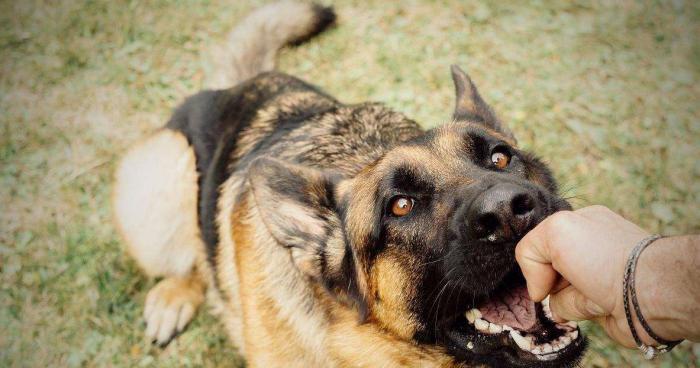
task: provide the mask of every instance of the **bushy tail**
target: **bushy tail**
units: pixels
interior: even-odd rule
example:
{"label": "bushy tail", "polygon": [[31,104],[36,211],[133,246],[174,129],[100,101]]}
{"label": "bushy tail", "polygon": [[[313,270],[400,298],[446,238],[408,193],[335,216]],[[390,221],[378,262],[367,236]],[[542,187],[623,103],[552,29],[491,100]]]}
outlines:
{"label": "bushy tail", "polygon": [[336,16],[332,8],[315,4],[293,1],[282,1],[263,6],[250,14],[239,24],[233,29],[229,35],[224,49],[218,51],[215,60],[215,68],[210,87],[219,88],[227,88],[265,71],[274,70],[278,50],[286,45],[299,44],[321,32],[334,23]]}

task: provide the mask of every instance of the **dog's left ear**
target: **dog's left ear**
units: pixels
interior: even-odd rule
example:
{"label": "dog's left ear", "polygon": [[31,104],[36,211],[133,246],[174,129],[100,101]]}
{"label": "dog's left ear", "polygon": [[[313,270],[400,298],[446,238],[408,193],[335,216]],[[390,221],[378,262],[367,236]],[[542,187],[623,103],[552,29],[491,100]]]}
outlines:
{"label": "dog's left ear", "polygon": [[279,244],[290,249],[292,257],[297,267],[304,273],[313,277],[321,277],[320,253],[333,234],[333,230],[341,227],[336,208],[334,189],[339,178],[324,172],[274,159],[264,157],[256,159],[251,165],[248,174],[257,209],[268,231]]}
{"label": "dog's left ear", "polygon": [[479,123],[504,134],[511,139],[515,139],[511,131],[502,124],[491,108],[482,98],[479,93],[477,88],[468,75],[457,65],[451,65],[452,78],[455,86],[456,102],[453,117],[455,121],[469,121]]}
{"label": "dog's left ear", "polygon": [[255,202],[255,206],[266,228],[278,244],[289,249],[292,260],[299,271],[317,281],[341,301],[357,306],[360,313],[360,321],[367,317],[367,303],[360,287],[367,283],[360,283],[354,255],[345,239],[336,198],[336,189],[342,178],[338,175],[270,158],[263,157],[255,160],[249,168],[248,177]]}

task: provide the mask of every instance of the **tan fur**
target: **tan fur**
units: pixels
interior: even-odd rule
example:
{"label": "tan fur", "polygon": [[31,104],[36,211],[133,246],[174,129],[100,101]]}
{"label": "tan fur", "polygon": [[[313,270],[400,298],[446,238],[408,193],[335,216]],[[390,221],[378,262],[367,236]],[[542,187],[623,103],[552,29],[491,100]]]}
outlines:
{"label": "tan fur", "polygon": [[243,315],[239,284],[239,274],[236,262],[237,256],[233,238],[232,225],[233,221],[232,214],[236,199],[243,179],[238,176],[232,176],[221,185],[221,196],[218,204],[217,227],[227,231],[219,231],[219,242],[217,258],[217,273],[213,276],[219,284],[223,295],[213,291],[222,302],[224,320],[229,337],[236,346],[241,354],[247,355],[247,348],[243,334]]}
{"label": "tan fur", "polygon": [[324,314],[323,304],[318,302],[319,292],[304,282],[301,273],[289,262],[290,256],[288,250],[279,246],[264,228],[252,202],[252,196],[249,192],[237,205],[232,217],[233,238],[236,249],[235,263],[238,270],[240,296],[242,304],[242,315],[244,323],[243,337],[246,350],[245,354],[248,364],[253,367],[281,366],[316,367],[329,366],[323,345],[327,321]]}
{"label": "tan fur", "polygon": [[200,237],[197,216],[197,178],[194,153],[182,134],[169,130],[160,130],[129,150],[119,164],[116,172],[113,199],[114,218],[126,244],[129,253],[149,276],[188,276],[203,245]]}
{"label": "tan fur", "polygon": [[316,21],[312,4],[294,1],[284,1],[266,5],[256,10],[245,18],[228,36],[226,46],[222,49],[214,50],[215,72],[207,84],[211,88],[227,88],[262,72],[274,70],[278,50],[285,45],[305,37],[312,31]]}
{"label": "tan fur", "polygon": [[183,134],[170,130],[160,130],[130,149],[119,164],[116,172],[113,196],[114,217],[129,253],[148,276],[168,276],[149,291],[145,304],[144,317],[147,325],[146,336],[162,344],[167,342],[177,331],[181,331],[192,318],[203,300],[205,285],[204,276],[194,272],[195,265],[202,263],[204,247],[200,237],[197,216],[197,177],[194,153]]}
{"label": "tan fur", "polygon": [[355,312],[342,308],[334,310],[333,318],[335,322],[330,326],[327,339],[328,351],[334,358],[337,367],[417,367],[425,368],[434,367],[463,367],[463,365],[455,363],[451,357],[444,353],[443,349],[427,346],[420,346],[406,340],[397,337],[379,328],[374,323],[358,324]]}
{"label": "tan fur", "polygon": [[[252,194],[242,174],[234,174],[221,187],[217,221],[220,237],[217,258],[217,273],[213,276],[203,257],[203,245],[199,239],[195,242],[175,242],[166,257],[155,257],[163,263],[189,257],[189,268],[159,283],[148,295],[144,315],[148,323],[147,336],[163,342],[188,322],[199,304],[206,282],[218,282],[222,293],[212,291],[214,301],[218,304],[229,336],[252,367],[277,366],[436,366],[454,366],[452,359],[439,348],[419,346],[410,341],[418,325],[406,308],[410,294],[411,277],[399,254],[385,253],[370,266],[359,258],[358,269],[366,271],[361,275],[360,286],[370,304],[370,323],[360,324],[355,311],[341,306],[324,292],[305,281],[305,262],[315,262],[302,253],[298,259],[293,251],[279,246],[265,227]],[[160,131],[128,152],[118,171],[115,195],[115,208],[131,253],[149,274],[170,274],[158,263],[148,258],[151,244],[167,246],[166,241],[145,242],[139,232],[142,228],[153,237],[155,229],[169,229],[157,221],[186,218],[190,221],[179,221],[178,231],[188,231],[187,236],[200,235],[188,227],[196,225],[196,178],[193,153],[182,135],[171,131]],[[358,176],[360,184],[353,187],[354,191],[373,191],[382,175],[393,159],[428,167],[431,175],[442,178],[450,168],[450,162],[421,147],[400,147],[390,153],[378,167],[373,165]],[[285,101],[304,102],[305,95],[282,96],[275,107],[262,110],[245,136],[251,141],[234,154],[240,155],[270,126],[267,122],[283,111]],[[362,227],[371,204],[358,202],[361,207],[350,211],[351,223]],[[142,215],[147,209],[160,215],[160,219],[149,219],[147,228],[137,227],[129,216]],[[452,150],[457,138],[446,131],[437,143],[442,154]],[[124,199],[142,198],[157,192],[164,200],[154,203]],[[327,250],[340,253],[334,259],[340,259],[344,248],[331,246]],[[304,213],[299,210],[286,208],[280,203],[282,213]],[[144,181],[141,172],[153,174]],[[170,226],[169,220],[160,222]]]}
{"label": "tan fur", "polygon": [[259,140],[275,130],[275,126],[272,124],[280,114],[287,113],[294,111],[301,105],[310,106],[317,106],[330,105],[332,101],[324,99],[319,99],[318,94],[304,91],[305,92],[294,92],[281,94],[270,101],[267,107],[263,108],[257,112],[255,117],[249,127],[247,127],[240,137],[234,154],[232,159],[238,159],[250,151]]}
{"label": "tan fur", "polygon": [[204,299],[204,285],[195,272],[186,277],[168,277],[161,281],[153,288],[149,292],[146,298],[143,317],[147,324],[146,336],[162,344],[168,341],[176,333],[182,331],[192,318]]}
{"label": "tan fur", "polygon": [[[235,205],[230,217],[231,224],[228,230],[232,243],[222,246],[218,257],[230,265],[219,269],[218,279],[224,281],[232,271],[236,274],[240,313],[236,324],[241,331],[232,331],[239,347],[245,346],[244,355],[250,367],[453,367],[458,366],[442,349],[420,346],[411,343],[407,335],[410,331],[404,329],[400,335],[385,330],[375,323],[359,323],[356,310],[342,306],[330,298],[328,294],[307,282],[290,260],[291,255],[288,250],[279,246],[265,229],[256,209],[252,193],[248,192]],[[387,295],[397,296],[396,290],[407,278],[401,272],[395,261],[387,258],[386,262],[380,262],[374,269],[382,279],[378,288],[387,289]],[[397,323],[405,322],[405,316],[400,314],[402,300],[394,300],[385,313],[397,313]],[[235,246],[234,263],[229,257]],[[225,312],[231,317],[232,309]]]}
{"label": "tan fur", "polygon": [[412,338],[417,326],[417,322],[407,309],[412,290],[410,276],[406,272],[410,269],[398,259],[389,254],[381,256],[374,264],[371,273],[373,287],[379,297],[372,310],[372,315],[381,325],[394,333],[399,337],[408,340]]}

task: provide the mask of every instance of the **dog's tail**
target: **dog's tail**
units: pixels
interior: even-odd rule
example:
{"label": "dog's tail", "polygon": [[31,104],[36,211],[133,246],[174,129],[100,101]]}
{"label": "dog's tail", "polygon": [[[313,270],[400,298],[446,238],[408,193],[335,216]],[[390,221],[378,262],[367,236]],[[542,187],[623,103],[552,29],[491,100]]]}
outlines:
{"label": "dog's tail", "polygon": [[254,11],[245,18],[229,34],[224,50],[218,50],[214,60],[215,68],[211,83],[212,87],[227,88],[265,71],[274,70],[277,53],[279,49],[286,45],[295,45],[303,42],[323,31],[335,22],[336,16],[332,8],[314,4],[295,1],[281,1],[264,6]]}

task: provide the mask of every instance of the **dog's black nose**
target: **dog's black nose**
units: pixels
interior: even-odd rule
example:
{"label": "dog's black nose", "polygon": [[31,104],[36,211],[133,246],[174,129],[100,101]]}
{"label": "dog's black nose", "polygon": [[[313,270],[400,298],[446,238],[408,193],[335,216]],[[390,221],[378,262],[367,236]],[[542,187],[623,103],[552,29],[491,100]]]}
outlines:
{"label": "dog's black nose", "polygon": [[537,199],[527,188],[511,183],[500,183],[493,186],[479,196],[472,204],[467,212],[467,224],[470,235],[474,238],[492,242],[500,242],[514,240],[521,236],[533,226],[540,211]]}

